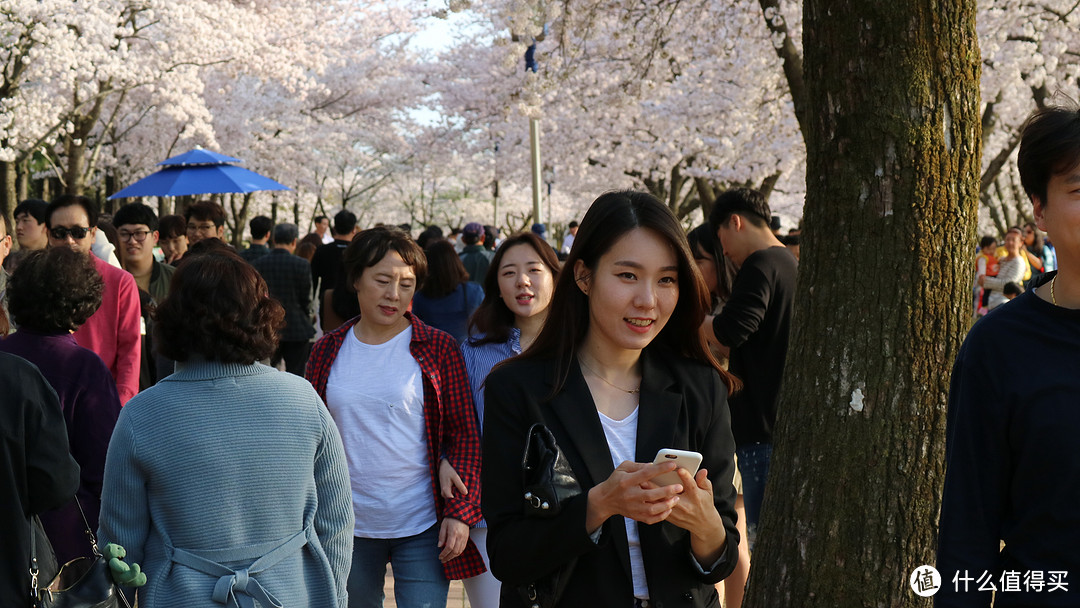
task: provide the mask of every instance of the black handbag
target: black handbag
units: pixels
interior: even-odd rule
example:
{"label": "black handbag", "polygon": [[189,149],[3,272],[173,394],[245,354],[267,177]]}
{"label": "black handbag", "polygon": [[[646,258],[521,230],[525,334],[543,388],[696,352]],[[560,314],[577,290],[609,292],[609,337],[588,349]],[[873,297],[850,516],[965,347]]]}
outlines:
{"label": "black handbag", "polygon": [[561,512],[563,504],[568,499],[581,493],[581,488],[569,463],[559,448],[551,431],[540,422],[530,426],[522,462],[522,471],[525,503],[524,508],[526,515],[547,518],[556,516]]}
{"label": "black handbag", "polygon": [[[524,511],[527,516],[549,518],[559,515],[566,500],[581,494],[581,488],[568,461],[559,448],[551,431],[541,423],[536,423],[529,429],[522,462],[522,469],[524,492]],[[532,608],[552,608],[558,603],[572,574],[577,561],[575,557],[553,572],[527,585],[517,587],[518,595]]]}
{"label": "black handbag", "polygon": [[[76,498],[76,502],[83,519],[86,533],[92,549],[93,557],[80,557],[72,560],[57,569],[52,547],[36,515],[31,522],[31,608],[130,608],[130,604],[113,581],[107,560],[100,553],[96,539]],[[49,581],[43,588],[39,584],[41,580]]]}

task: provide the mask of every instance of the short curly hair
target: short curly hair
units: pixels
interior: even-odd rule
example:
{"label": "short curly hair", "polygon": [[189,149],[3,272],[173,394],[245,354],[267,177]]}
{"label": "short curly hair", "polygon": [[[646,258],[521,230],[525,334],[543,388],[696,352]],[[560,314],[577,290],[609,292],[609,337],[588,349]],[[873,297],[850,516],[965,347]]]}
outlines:
{"label": "short curly hair", "polygon": [[187,361],[194,356],[226,363],[250,363],[270,357],[277,347],[279,330],[284,326],[284,308],[269,295],[267,284],[255,269],[231,250],[217,249],[207,253],[186,256],[173,275],[168,295],[156,309],[154,332],[155,343],[163,356],[178,361]]}
{"label": "short curly hair", "polygon": [[100,308],[105,283],[89,255],[66,247],[55,247],[31,252],[22,260],[9,281],[6,293],[11,317],[17,326],[45,333],[59,333],[77,330]]}

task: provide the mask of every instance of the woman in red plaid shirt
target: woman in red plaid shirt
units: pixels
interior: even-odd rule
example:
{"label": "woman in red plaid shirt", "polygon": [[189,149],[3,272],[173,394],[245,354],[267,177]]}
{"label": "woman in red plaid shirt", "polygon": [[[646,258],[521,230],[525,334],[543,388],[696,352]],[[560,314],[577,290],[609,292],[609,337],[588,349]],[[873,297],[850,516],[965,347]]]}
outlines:
{"label": "woman in red plaid shirt", "polygon": [[[382,606],[386,563],[391,564],[395,577],[395,596],[399,607],[445,607],[449,580],[473,577],[486,569],[475,546],[469,540],[469,527],[480,520],[480,447],[477,417],[463,360],[454,337],[421,323],[407,311],[411,298],[424,278],[428,267],[422,250],[405,233],[395,229],[375,228],[358,233],[343,255],[349,285],[355,290],[362,314],[324,337],[313,347],[306,375],[327,405],[342,436],[350,470],[355,518],[353,561],[348,583],[349,608]],[[455,468],[468,490],[449,499],[441,497],[437,485],[439,463]]]}

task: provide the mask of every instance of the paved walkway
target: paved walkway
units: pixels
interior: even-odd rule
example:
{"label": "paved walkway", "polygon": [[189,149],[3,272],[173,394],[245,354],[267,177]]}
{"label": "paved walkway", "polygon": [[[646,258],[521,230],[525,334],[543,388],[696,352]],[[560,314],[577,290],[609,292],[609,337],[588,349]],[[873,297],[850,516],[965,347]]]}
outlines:
{"label": "paved walkway", "polygon": [[[461,581],[451,581],[448,597],[447,608],[469,608],[470,606],[465,594]],[[397,608],[396,602],[394,598],[393,587],[393,580],[392,571],[388,565],[384,590],[386,597],[384,604],[384,608]]]}
{"label": "paved walkway", "polygon": [[[468,601],[461,581],[451,581],[448,597],[447,608],[471,608]],[[393,576],[388,565],[385,586],[385,591],[386,599],[384,603],[384,608],[397,608],[393,593]],[[720,596],[721,602],[723,605],[724,599],[722,591],[720,591]]]}

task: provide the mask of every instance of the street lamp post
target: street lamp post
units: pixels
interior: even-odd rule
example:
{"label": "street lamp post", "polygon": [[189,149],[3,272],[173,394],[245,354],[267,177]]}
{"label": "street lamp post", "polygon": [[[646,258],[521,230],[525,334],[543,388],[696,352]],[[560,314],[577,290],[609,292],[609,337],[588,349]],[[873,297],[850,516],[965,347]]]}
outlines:
{"label": "street lamp post", "polygon": [[540,214],[541,210],[541,166],[539,136],[539,122],[537,118],[530,118],[530,134],[532,174],[532,191],[533,215],[535,223],[544,223]]}
{"label": "street lamp post", "polygon": [[[532,198],[534,223],[543,223],[541,216],[541,165],[539,135],[539,122],[537,118],[530,116],[530,139],[532,179]],[[534,40],[525,51],[525,67],[527,71],[537,72],[537,64],[535,59],[536,41]]]}

